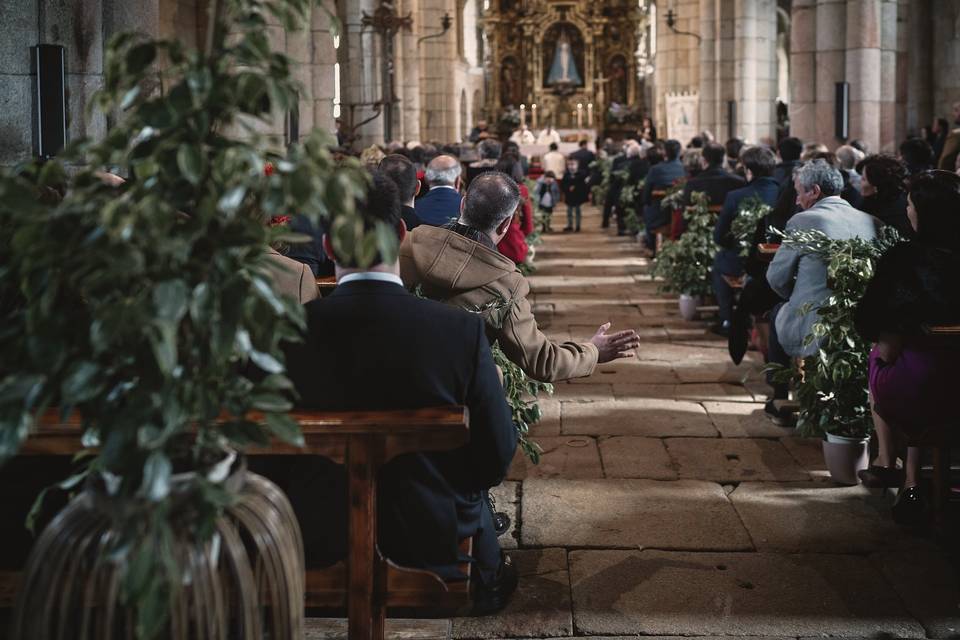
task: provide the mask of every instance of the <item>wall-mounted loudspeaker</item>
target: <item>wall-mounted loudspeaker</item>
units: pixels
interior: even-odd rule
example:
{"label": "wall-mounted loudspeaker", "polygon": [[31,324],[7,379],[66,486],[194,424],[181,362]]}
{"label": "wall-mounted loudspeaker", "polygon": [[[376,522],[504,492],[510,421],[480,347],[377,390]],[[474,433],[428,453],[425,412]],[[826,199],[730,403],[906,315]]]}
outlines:
{"label": "wall-mounted loudspeaker", "polygon": [[33,68],[35,81],[33,126],[35,154],[42,159],[51,158],[63,149],[67,141],[67,114],[65,76],[65,50],[63,46],[55,45],[38,45],[32,48]]}
{"label": "wall-mounted loudspeaker", "polygon": [[737,127],[737,103],[734,99],[727,101],[727,111],[728,137],[733,138],[737,137],[736,133]]}
{"label": "wall-mounted loudspeaker", "polygon": [[835,85],[835,137],[841,141],[846,142],[849,136],[849,97],[850,85],[846,82],[837,82]]}

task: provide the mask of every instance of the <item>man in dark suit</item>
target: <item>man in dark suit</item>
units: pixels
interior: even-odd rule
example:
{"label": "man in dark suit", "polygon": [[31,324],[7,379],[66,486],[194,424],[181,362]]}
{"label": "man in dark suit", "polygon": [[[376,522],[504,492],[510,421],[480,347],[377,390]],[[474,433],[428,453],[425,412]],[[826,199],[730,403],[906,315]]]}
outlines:
{"label": "man in dark suit", "polygon": [[795,137],[788,137],[781,140],[778,145],[778,153],[780,157],[780,163],[776,165],[773,176],[782,189],[786,184],[792,184],[793,178],[793,171],[801,164],[800,160],[803,150],[803,141]]}
{"label": "man in dark suit", "polygon": [[458,159],[449,155],[440,155],[430,161],[426,168],[425,177],[430,190],[416,202],[416,212],[422,223],[434,226],[442,226],[451,221],[459,218],[462,198],[460,191],[462,167]]}
{"label": "man in dark suit", "polygon": [[693,192],[702,192],[707,195],[710,205],[722,206],[729,192],[742,187],[746,184],[745,180],[725,170],[726,151],[724,147],[716,143],[707,143],[702,150],[702,162],[703,172],[685,182],[683,200],[685,206],[689,206],[691,202],[690,197]]}
{"label": "man in dark suit", "polygon": [[580,141],[578,150],[570,154],[568,160],[577,160],[577,175],[589,175],[590,171],[590,164],[596,160],[596,155],[588,149],[588,141],[585,139]]}
{"label": "man in dark suit", "polygon": [[645,239],[646,249],[651,252],[655,251],[656,239],[654,230],[670,222],[670,212],[661,211],[660,202],[661,198],[653,198],[653,191],[665,190],[686,175],[679,158],[681,150],[681,144],[676,140],[666,140],[664,147],[664,161],[652,166],[646,176],[640,202],[643,207],[643,219],[645,226]]}
{"label": "man in dark suit", "polygon": [[719,307],[719,322],[711,329],[716,333],[728,336],[733,307],[733,290],[723,277],[725,275],[735,277],[743,276],[744,266],[736,239],[732,233],[733,222],[738,215],[742,204],[750,198],[755,198],[772,207],[776,204],[780,187],[773,175],[776,164],[776,157],[772,151],[765,147],[753,146],[744,149],[741,153],[740,162],[746,172],[748,183],[745,187],[732,191],[726,196],[720,216],[714,229],[714,239],[719,248],[714,260],[712,272],[713,286]]}
{"label": "man in dark suit", "polygon": [[[361,270],[337,255],[330,236],[324,236],[324,249],[336,261],[337,288],[330,296],[307,306],[306,344],[291,345],[285,350],[289,373],[304,408],[332,410],[372,410],[407,409],[460,404],[470,411],[470,442],[456,451],[403,455],[385,467],[379,487],[380,545],[385,554],[399,564],[428,569],[449,580],[459,577],[458,562],[472,560],[478,577],[474,601],[474,613],[488,613],[503,607],[517,584],[516,570],[500,550],[486,496],[488,489],[502,482],[515,452],[517,436],[480,317],[444,304],[415,297],[403,287],[396,258]],[[331,564],[345,553],[345,504],[342,496],[343,474],[341,468],[311,460],[292,470],[288,490],[302,523],[308,564]],[[393,182],[378,172],[364,202],[357,204],[369,227],[376,222],[387,223],[401,241],[407,232],[401,222],[398,195]],[[463,559],[458,550],[459,539],[474,537],[473,557]]]}
{"label": "man in dark suit", "polygon": [[379,170],[387,177],[391,179],[397,187],[401,205],[401,215],[407,230],[411,231],[422,223],[414,206],[417,195],[421,187],[421,183],[417,176],[416,165],[404,155],[392,154],[384,157],[379,166]]}

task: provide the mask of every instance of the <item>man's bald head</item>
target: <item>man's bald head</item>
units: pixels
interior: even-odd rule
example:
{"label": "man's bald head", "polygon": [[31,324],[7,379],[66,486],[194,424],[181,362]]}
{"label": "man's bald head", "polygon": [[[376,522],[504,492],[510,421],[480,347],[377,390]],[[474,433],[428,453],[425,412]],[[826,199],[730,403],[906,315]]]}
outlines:
{"label": "man's bald head", "polygon": [[520,193],[516,182],[508,175],[495,171],[481,174],[472,180],[464,200],[461,220],[467,225],[488,234],[492,233],[506,220],[512,218],[520,202]]}
{"label": "man's bald head", "polygon": [[455,187],[462,170],[461,165],[458,159],[449,155],[439,155],[429,162],[426,169],[425,176],[427,181],[431,187],[436,186],[448,186]]}

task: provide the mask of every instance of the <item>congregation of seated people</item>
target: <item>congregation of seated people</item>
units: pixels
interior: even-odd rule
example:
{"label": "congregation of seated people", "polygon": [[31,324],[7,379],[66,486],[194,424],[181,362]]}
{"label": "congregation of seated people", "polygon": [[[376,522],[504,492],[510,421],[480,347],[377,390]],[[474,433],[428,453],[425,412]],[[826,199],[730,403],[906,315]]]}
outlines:
{"label": "congregation of seated people", "polygon": [[[385,554],[402,564],[430,569],[446,579],[459,579],[463,560],[475,566],[474,613],[483,614],[503,608],[518,584],[517,571],[497,541],[508,526],[488,495],[504,478],[516,450],[516,434],[490,349],[494,343],[533,380],[552,382],[592,375],[598,364],[632,356],[640,341],[633,329],[614,331],[604,322],[589,340],[556,342],[540,331],[529,299],[530,286],[519,267],[533,256],[527,239],[535,230],[534,210],[550,213],[566,204],[568,232],[582,228],[581,206],[590,200],[594,154],[583,144],[567,157],[552,142],[543,158],[526,158],[518,145],[483,136],[477,145],[393,145],[365,150],[361,157],[371,172],[372,189],[357,205],[368,225],[385,222],[397,235],[400,256],[362,269],[339,257],[323,230],[312,230],[314,243],[272,255],[279,290],[307,305],[307,343],[290,347],[286,358],[303,408],[336,410],[465,405],[471,415],[470,444],[452,452],[405,455],[386,468],[381,497],[381,532]],[[960,217],[960,176],[934,167],[945,163],[926,139],[905,140],[897,155],[870,153],[858,140],[829,151],[825,146],[791,137],[754,144],[734,138],[721,145],[707,131],[686,145],[646,134],[598,145],[613,167],[601,224],[624,236],[627,211],[618,196],[627,185],[639,188],[634,212],[646,223],[642,239],[651,255],[656,246],[651,230],[663,225],[671,213],[660,207],[663,191],[684,180],[682,206],[690,206],[693,193],[703,193],[717,214],[713,238],[718,248],[712,271],[719,316],[712,330],[728,337],[735,362],[744,356],[750,329],[767,362],[784,364],[817,351],[818,343],[807,339],[816,314],[799,312],[830,297],[826,266],[821,259],[782,246],[771,261],[758,256],[759,245],[777,240],[769,230],[818,230],[833,239],[873,239],[883,225],[894,227],[905,241],[883,257],[857,313],[857,329],[875,344],[868,377],[880,454],[862,477],[867,486],[902,488],[894,510],[897,521],[914,521],[922,510],[918,450],[911,448],[898,469],[899,440],[948,412],[950,369],[956,353],[933,345],[922,336],[923,324],[960,319]],[[302,524],[309,564],[326,566],[342,558],[346,549],[343,469],[314,461],[284,468],[282,476]],[[759,200],[770,208],[756,226],[748,255],[742,258],[731,232],[743,203]],[[782,403],[790,388],[770,377],[772,393],[765,410],[774,423],[789,427],[792,418]],[[304,285],[317,266],[335,271],[338,287],[321,300]],[[957,163],[952,137],[942,145],[947,162]],[[464,558],[458,541],[473,537],[472,556]],[[351,363],[334,371],[315,363]]]}

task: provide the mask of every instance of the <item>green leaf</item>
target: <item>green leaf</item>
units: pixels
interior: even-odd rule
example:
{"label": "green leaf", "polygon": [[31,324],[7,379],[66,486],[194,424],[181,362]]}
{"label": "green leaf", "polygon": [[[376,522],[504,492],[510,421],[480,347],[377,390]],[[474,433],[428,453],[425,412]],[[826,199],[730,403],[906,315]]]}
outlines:
{"label": "green leaf", "polygon": [[268,373],[273,374],[280,374],[284,369],[283,364],[270,354],[258,351],[254,349],[249,352],[250,358],[259,368]]}
{"label": "green leaf", "polygon": [[157,366],[164,375],[170,375],[176,365],[178,350],[176,342],[176,326],[166,322],[155,322],[156,331],[149,332],[149,337]]}
{"label": "green leaf", "polygon": [[220,199],[217,206],[220,211],[227,214],[233,214],[241,205],[247,193],[247,187],[241,184],[233,187],[226,192]]}
{"label": "green leaf", "polygon": [[61,401],[68,405],[72,405],[84,402],[92,398],[101,390],[102,386],[94,382],[101,370],[100,366],[92,362],[86,361],[79,361],[71,367],[61,386]]}
{"label": "green leaf", "polygon": [[251,398],[251,405],[253,408],[266,413],[280,413],[288,411],[292,408],[292,404],[288,399],[281,395],[274,393],[256,393]]}
{"label": "green leaf", "polygon": [[172,465],[168,457],[161,451],[153,451],[144,463],[142,491],[150,501],[159,502],[165,499],[170,494],[170,482],[172,474]]}
{"label": "green leaf", "polygon": [[282,413],[267,413],[264,417],[265,422],[271,432],[283,441],[295,446],[300,447],[304,446],[304,440],[298,423],[289,416]]}
{"label": "green leaf", "polygon": [[187,312],[188,296],[188,288],[184,280],[168,280],[158,283],[154,286],[152,294],[156,317],[161,320],[174,324],[178,324]]}
{"label": "green leaf", "polygon": [[270,440],[263,428],[258,423],[247,420],[237,420],[220,424],[218,427],[229,440],[238,446],[245,446],[252,445],[265,446],[269,445]]}
{"label": "green leaf", "polygon": [[194,144],[184,144],[179,147],[177,154],[177,164],[183,176],[193,185],[198,185],[201,181],[203,177],[203,159],[199,148]]}

